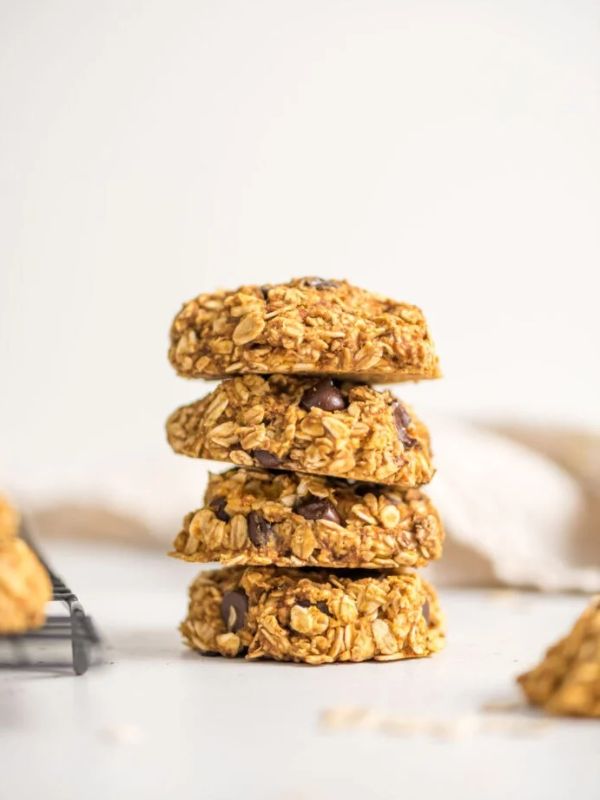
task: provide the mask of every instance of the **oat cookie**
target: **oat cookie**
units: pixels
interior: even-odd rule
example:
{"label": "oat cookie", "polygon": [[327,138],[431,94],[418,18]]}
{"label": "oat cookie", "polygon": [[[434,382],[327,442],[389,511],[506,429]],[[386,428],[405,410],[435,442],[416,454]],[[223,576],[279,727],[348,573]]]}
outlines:
{"label": "oat cookie", "polygon": [[549,649],[541,663],[537,667],[517,678],[524,692],[531,703],[542,707],[549,712],[560,715],[593,717],[600,718],[600,596],[597,596],[579,618],[570,633],[563,639]]}
{"label": "oat cookie", "polygon": [[15,508],[12,506],[4,496],[0,495],[0,543],[4,540],[11,539],[17,535],[20,521],[19,515]]}
{"label": "oat cookie", "polygon": [[405,490],[368,483],[349,483],[340,479],[278,471],[237,468],[210,477],[203,508],[186,516],[182,530],[175,540],[173,555],[188,561],[206,562],[217,561],[223,564],[266,565],[272,564],[284,567],[375,568],[379,570],[407,566],[421,566],[440,556],[444,534],[440,518],[426,495],[416,489]]}
{"label": "oat cookie", "polygon": [[438,361],[423,314],[417,307],[388,299],[353,286],[343,280],[325,280],[313,277],[296,279],[284,284],[263,286],[244,286],[236,290],[202,294],[184,305],[172,324],[169,358],[178,373],[184,377],[219,378],[234,374],[329,374],[376,382],[393,382],[439,377]]}
{"label": "oat cookie", "polygon": [[196,402],[177,409],[167,421],[167,437],[175,452],[194,457],[233,462],[239,466],[257,466],[269,469],[277,468],[413,488],[428,482],[434,476],[427,428],[389,391],[378,391],[368,385],[334,381],[328,378],[306,378],[278,375],[266,377],[247,375],[223,381],[211,394]]}
{"label": "oat cookie", "polygon": [[349,661],[358,662],[368,660],[388,661],[427,656],[441,649],[444,641],[441,613],[434,590],[415,573],[385,572],[339,571],[230,567],[211,572],[202,572],[191,586],[188,615],[181,628],[185,644],[201,652],[233,656],[244,655],[250,659],[265,658],[314,664]]}
{"label": "oat cookie", "polygon": [[45,619],[45,606],[52,596],[50,581],[46,571],[26,542],[19,538],[0,540],[0,634],[18,633],[41,626]]}

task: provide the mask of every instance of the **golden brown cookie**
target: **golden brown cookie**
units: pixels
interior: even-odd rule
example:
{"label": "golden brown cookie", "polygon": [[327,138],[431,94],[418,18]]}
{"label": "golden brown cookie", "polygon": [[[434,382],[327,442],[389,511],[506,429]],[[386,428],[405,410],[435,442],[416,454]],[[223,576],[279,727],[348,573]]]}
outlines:
{"label": "golden brown cookie", "polygon": [[211,572],[202,572],[191,586],[188,616],[181,626],[184,641],[190,647],[204,653],[216,653],[226,656],[244,655],[250,659],[264,658],[318,664],[349,661],[356,662],[368,660],[388,661],[427,656],[441,649],[444,637],[441,613],[434,590],[415,573],[310,570],[245,567],[230,567]]}
{"label": "golden brown cookie", "polygon": [[600,596],[597,596],[579,618],[569,634],[549,649],[541,663],[533,669],[517,678],[524,692],[530,702],[554,714],[570,716],[600,717]]}
{"label": "golden brown cookie", "polygon": [[375,382],[394,382],[439,377],[438,361],[423,314],[416,306],[397,302],[353,286],[344,280],[325,280],[315,277],[295,279],[285,284],[262,286],[245,286],[235,290],[203,294],[185,304],[175,318],[171,330],[170,361],[180,375],[193,378],[221,378],[234,374],[279,374],[334,375]]}
{"label": "golden brown cookie", "polygon": [[274,565],[288,567],[366,568],[383,569],[421,566],[440,556],[444,534],[440,518],[427,496],[417,489],[403,490],[375,484],[353,483],[333,478],[250,468],[238,468],[210,477],[203,508],[186,516],[182,530],[175,540],[173,555],[188,561],[205,562],[217,561],[227,565]]}
{"label": "golden brown cookie", "polygon": [[174,451],[188,456],[230,462],[240,466],[275,468],[413,488],[428,482],[434,474],[428,433],[423,423],[388,391],[378,391],[367,385],[332,380],[274,375],[267,377],[248,375],[223,381],[211,394],[196,402],[177,409],[167,421],[167,437]]}
{"label": "golden brown cookie", "polygon": [[20,522],[20,518],[17,511],[4,496],[0,495],[0,543],[4,540],[10,539],[17,535]]}
{"label": "golden brown cookie", "polygon": [[51,584],[47,572],[26,542],[18,537],[0,542],[0,634],[20,633],[41,626],[45,619],[45,606],[52,596]]}

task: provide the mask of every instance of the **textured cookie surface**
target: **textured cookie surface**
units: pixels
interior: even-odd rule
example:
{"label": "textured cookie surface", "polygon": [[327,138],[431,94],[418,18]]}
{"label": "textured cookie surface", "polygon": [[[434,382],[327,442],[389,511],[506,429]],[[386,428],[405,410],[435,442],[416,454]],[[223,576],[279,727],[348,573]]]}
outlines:
{"label": "textured cookie surface", "polygon": [[0,634],[19,633],[42,625],[45,618],[45,605],[51,598],[51,584],[46,571],[26,542],[18,538],[0,542]]}
{"label": "textured cookie surface", "polygon": [[542,662],[535,668],[519,677],[519,681],[529,701],[554,714],[572,716],[600,717],[600,596],[595,598],[577,621],[569,634],[548,650]]}
{"label": "textured cookie surface", "polygon": [[0,543],[4,540],[11,539],[17,535],[20,519],[17,511],[4,496],[0,495]]}
{"label": "textured cookie surface", "polygon": [[423,314],[417,307],[375,295],[342,281],[302,278],[285,284],[269,286],[245,286],[236,290],[203,294],[185,304],[172,323],[169,358],[178,373],[187,377],[215,378],[235,374],[301,373],[352,376],[365,381],[390,382],[439,377],[438,362]]}
{"label": "textured cookie surface", "polygon": [[224,564],[267,565],[294,567],[311,566],[335,568],[394,568],[406,566],[421,566],[441,555],[444,533],[438,514],[427,497],[417,489],[401,490],[376,484],[350,483],[339,479],[288,472],[238,468],[219,475],[211,475],[203,508],[186,516],[182,530],[175,540],[173,555],[186,560],[203,562],[218,561]]}
{"label": "textured cookie surface", "polygon": [[433,474],[428,432],[424,425],[388,391],[378,391],[367,385],[321,379],[275,375],[268,377],[249,375],[223,381],[211,394],[196,402],[177,409],[167,421],[167,438],[175,451],[189,456],[231,462],[239,466],[255,466],[273,469],[277,468],[413,488],[428,482]]}
{"label": "textured cookie surface", "polygon": [[232,567],[200,574],[191,586],[188,616],[180,627],[185,643],[200,652],[234,656],[243,655],[251,659],[265,658],[314,664],[349,661],[358,662],[372,659],[386,661],[426,656],[442,648],[444,640],[441,614],[434,591],[416,574],[350,571],[335,572],[257,567]]}

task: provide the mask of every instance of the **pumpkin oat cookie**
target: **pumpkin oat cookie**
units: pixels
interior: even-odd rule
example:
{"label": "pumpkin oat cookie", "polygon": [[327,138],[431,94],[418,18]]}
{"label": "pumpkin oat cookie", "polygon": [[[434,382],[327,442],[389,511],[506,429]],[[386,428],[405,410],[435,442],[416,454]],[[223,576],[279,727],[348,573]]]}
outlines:
{"label": "pumpkin oat cookie", "polygon": [[8,634],[21,633],[27,630],[41,626],[45,619],[45,606],[52,596],[51,584],[47,572],[27,543],[17,537],[0,541],[0,634]]}
{"label": "pumpkin oat cookie", "polygon": [[369,382],[393,382],[440,377],[438,359],[422,312],[415,306],[394,301],[353,286],[344,280],[325,280],[313,277],[295,279],[285,284],[262,286],[244,286],[232,291],[220,291],[201,295],[183,305],[171,326],[169,357],[177,372],[184,377],[213,379],[238,374],[283,374],[334,375]]}
{"label": "pumpkin oat cookie", "polygon": [[18,512],[4,496],[0,494],[0,542],[16,537],[19,527],[20,521],[20,517]]}
{"label": "pumpkin oat cookie", "polygon": [[185,642],[188,646],[205,654],[218,654],[231,657],[244,655],[249,659],[264,658],[313,664],[367,660],[388,661],[427,656],[441,649],[444,643],[443,622],[436,596],[432,588],[415,573],[339,571],[230,567],[211,572],[202,572],[191,585],[188,615],[180,628]]}
{"label": "pumpkin oat cookie", "polygon": [[597,596],[590,604],[576,622],[569,634],[549,649],[541,663],[530,671],[520,676],[518,680],[527,698],[532,704],[540,706],[545,710],[558,715],[591,717],[600,718],[600,596]]}
{"label": "pumpkin oat cookie", "polygon": [[175,539],[173,556],[189,561],[202,562],[217,561],[226,565],[275,565],[284,567],[370,568],[379,569],[422,566],[441,555],[444,532],[439,516],[426,495],[416,489],[406,490],[366,483],[349,483],[340,479],[239,467],[210,477],[202,508],[185,516],[182,530]]}
{"label": "pumpkin oat cookie", "polygon": [[167,436],[173,451],[192,457],[231,462],[239,466],[255,466],[271,469],[277,468],[392,485],[403,488],[415,488],[430,481],[434,472],[427,429],[389,390],[377,391],[369,385],[303,377],[246,375],[224,381],[210,394],[200,400],[177,409],[167,421]]}

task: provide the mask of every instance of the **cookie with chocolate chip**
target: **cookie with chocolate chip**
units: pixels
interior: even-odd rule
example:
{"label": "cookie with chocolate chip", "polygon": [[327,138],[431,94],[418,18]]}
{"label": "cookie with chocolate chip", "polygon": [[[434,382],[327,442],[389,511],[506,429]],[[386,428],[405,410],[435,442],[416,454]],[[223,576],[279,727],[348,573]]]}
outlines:
{"label": "cookie with chocolate chip", "polygon": [[343,572],[263,567],[230,567],[210,572],[202,572],[190,587],[188,614],[180,628],[185,643],[191,648],[205,654],[299,662],[315,665],[335,662],[388,661],[428,656],[440,650],[444,643],[443,619],[434,590],[416,574],[396,571]]}
{"label": "cookie with chocolate chip", "polygon": [[350,482],[335,478],[252,468],[236,468],[223,473],[210,476],[203,507],[185,517],[182,529],[174,541],[172,555],[187,561],[204,562],[216,561],[226,565],[240,564],[297,567],[354,568],[375,569],[422,566],[441,555],[444,532],[439,516],[428,497],[418,489],[403,490],[382,485]]}
{"label": "cookie with chocolate chip", "polygon": [[411,488],[427,483],[434,475],[428,431],[420,420],[388,390],[379,391],[368,385],[331,379],[274,375],[269,376],[245,375],[223,381],[213,392],[200,400],[177,409],[167,421],[167,437],[174,451],[192,457],[231,462],[239,466],[275,468]]}
{"label": "cookie with chocolate chip", "polygon": [[186,377],[213,379],[238,374],[286,374],[331,375],[376,382],[396,382],[440,377],[438,361],[425,319],[419,308],[407,303],[395,301],[354,286],[343,280],[308,277],[274,285],[244,286],[232,291],[219,291],[200,295],[184,304],[171,325],[169,359],[179,374]]}

